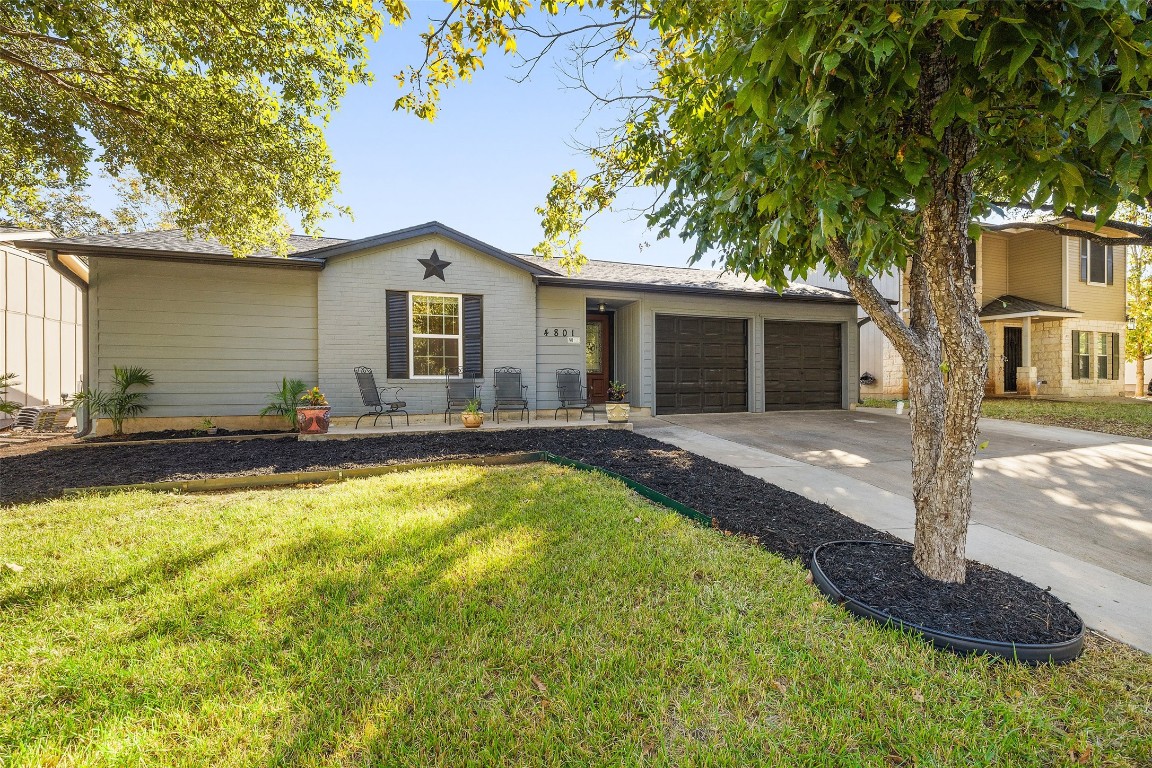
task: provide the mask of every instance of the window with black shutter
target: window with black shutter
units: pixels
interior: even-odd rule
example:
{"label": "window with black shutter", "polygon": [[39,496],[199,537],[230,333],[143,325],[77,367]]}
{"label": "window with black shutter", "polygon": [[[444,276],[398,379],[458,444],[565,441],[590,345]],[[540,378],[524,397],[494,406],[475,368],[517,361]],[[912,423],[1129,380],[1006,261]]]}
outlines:
{"label": "window with black shutter", "polygon": [[1091,359],[1090,334],[1086,332],[1072,331],[1072,378],[1075,380],[1091,378]]}
{"label": "window with black shutter", "polygon": [[409,379],[408,349],[409,349],[408,293],[404,291],[390,291],[386,292],[386,335],[387,357],[387,378],[392,379]]}

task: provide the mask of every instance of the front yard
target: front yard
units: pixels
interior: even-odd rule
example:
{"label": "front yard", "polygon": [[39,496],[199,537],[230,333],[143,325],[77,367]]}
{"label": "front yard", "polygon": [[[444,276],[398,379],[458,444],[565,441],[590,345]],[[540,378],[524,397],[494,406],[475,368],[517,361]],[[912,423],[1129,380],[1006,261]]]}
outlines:
{"label": "front yard", "polygon": [[[1152,440],[1152,402],[1142,400],[1122,401],[1064,401],[994,398],[983,401],[982,412],[985,417],[1080,429]],[[894,407],[894,401],[890,399],[867,398],[862,405],[868,407]]]}
{"label": "front yard", "polygon": [[936,652],[918,640],[853,620],[806,583],[804,569],[739,536],[724,536],[641,500],[614,481],[547,465],[499,469],[464,467],[403,473],[321,487],[189,496],[136,493],[43,502],[0,509],[0,563],[17,563],[24,571],[0,570],[0,764],[427,765],[497,764],[1054,765],[1152,765],[1152,658],[1096,638],[1079,661],[1067,667],[1035,669]]}

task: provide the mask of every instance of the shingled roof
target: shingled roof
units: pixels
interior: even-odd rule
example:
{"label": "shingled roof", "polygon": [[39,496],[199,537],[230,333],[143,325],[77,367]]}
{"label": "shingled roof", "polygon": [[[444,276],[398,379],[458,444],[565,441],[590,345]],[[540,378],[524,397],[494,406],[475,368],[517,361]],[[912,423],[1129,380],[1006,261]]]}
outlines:
{"label": "shingled roof", "polygon": [[[169,254],[187,254],[191,256],[233,256],[232,249],[214,240],[202,238],[187,238],[180,229],[171,229],[128,233],[83,235],[74,237],[38,239],[23,244],[41,249],[48,248],[63,251],[85,253],[97,253],[105,250],[130,251],[143,253],[154,252]],[[288,237],[288,253],[292,255],[347,242],[339,238],[316,238],[295,234]],[[262,249],[251,255],[258,258],[275,258],[276,254],[266,249]]]}
{"label": "shingled roof", "polygon": [[[746,294],[771,299],[790,299],[844,303],[856,303],[854,299],[846,292],[794,282],[781,293],[767,285],[736,274],[714,270],[683,267],[673,267],[594,260],[588,260],[577,273],[538,277],[540,284],[629,289],[656,292],[718,294]],[[528,255],[519,255],[524,260],[557,269],[554,261]]]}
{"label": "shingled roof", "polygon": [[1082,312],[1065,307],[1026,299],[1012,295],[1002,295],[985,304],[980,313],[981,318],[1034,315],[1065,316],[1069,317],[1083,314]]}

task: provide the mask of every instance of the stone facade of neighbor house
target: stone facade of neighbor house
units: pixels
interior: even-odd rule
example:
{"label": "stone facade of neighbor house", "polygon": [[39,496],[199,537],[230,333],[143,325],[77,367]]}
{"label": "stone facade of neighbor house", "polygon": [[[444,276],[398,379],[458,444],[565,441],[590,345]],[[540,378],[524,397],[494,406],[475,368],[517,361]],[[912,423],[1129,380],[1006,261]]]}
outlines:
{"label": "stone facade of neighbor house", "polygon": [[102,386],[110,383],[112,365],[141,365],[154,373],[147,414],[125,424],[128,431],[194,427],[206,416],[222,427],[270,426],[257,415],[283,377],[298,378],[325,391],[337,421],[365,413],[353,368],[371,367],[378,385],[405,402],[415,421],[444,419],[447,376],[474,375],[484,409],[491,411],[495,368],[519,368],[530,413],[551,418],[557,407],[556,370],[576,368],[594,402],[601,402],[609,381],[624,382],[635,411],[662,414],[844,408],[859,398],[857,304],[836,290],[797,285],[780,292],[723,272],[591,261],[571,276],[547,260],[508,253],[436,222],[354,241],[292,239],[288,257],[262,253],[238,260],[216,243],[184,240],[178,233],[145,233],[50,240],[36,246],[53,252],[82,255],[91,265],[88,369]]}
{"label": "stone facade of neighbor house", "polygon": [[[1092,246],[1086,239],[1030,229],[1027,223],[987,227],[971,253],[975,292],[990,349],[986,395],[1014,394],[1083,397],[1114,396],[1127,392],[1124,369],[1125,299],[1125,248]],[[900,355],[870,321],[860,333],[862,368],[875,376],[876,384],[860,387],[863,395],[902,397],[907,395],[907,383]],[[880,279],[882,291],[901,310],[906,309],[907,281],[893,281],[890,276]],[[811,283],[834,288],[843,287],[843,280],[814,274]],[[1109,231],[1109,236],[1124,236],[1121,232]]]}

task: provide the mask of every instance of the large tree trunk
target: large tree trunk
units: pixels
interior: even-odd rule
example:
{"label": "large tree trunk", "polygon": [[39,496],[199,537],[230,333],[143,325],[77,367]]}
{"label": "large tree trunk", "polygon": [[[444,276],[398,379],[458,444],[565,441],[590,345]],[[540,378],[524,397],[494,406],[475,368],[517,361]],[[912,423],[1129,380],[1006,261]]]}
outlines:
{"label": "large tree trunk", "polygon": [[[908,322],[895,313],[866,276],[861,276],[846,241],[830,242],[829,253],[847,279],[853,294],[902,356],[909,383],[911,411],[913,492],[916,511],[913,561],[926,576],[940,581],[962,583],[966,575],[966,536],[971,513],[971,478],[978,437],[978,422],[987,372],[988,340],[979,323],[978,309],[967,263],[967,229],[970,222],[974,182],[972,174],[962,171],[975,155],[976,141],[963,123],[953,123],[939,140],[940,155],[929,169],[934,196],[920,207],[918,239],[908,268]],[[952,83],[953,64],[937,52],[922,61],[919,134],[932,136],[931,111]]]}

